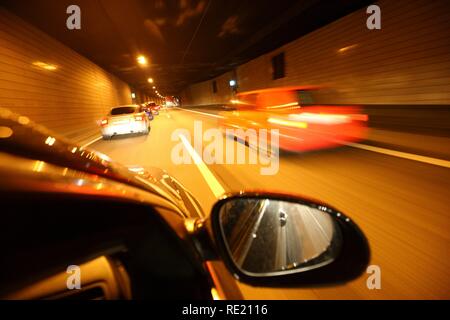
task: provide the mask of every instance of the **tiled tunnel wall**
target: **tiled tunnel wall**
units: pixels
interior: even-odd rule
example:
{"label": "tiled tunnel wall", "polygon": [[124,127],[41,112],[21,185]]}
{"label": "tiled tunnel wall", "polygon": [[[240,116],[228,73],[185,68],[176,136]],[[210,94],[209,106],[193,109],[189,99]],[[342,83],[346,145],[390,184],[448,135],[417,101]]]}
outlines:
{"label": "tiled tunnel wall", "polygon": [[96,121],[102,118],[110,108],[116,105],[131,103],[131,90],[128,85],[81,55],[0,7],[0,107],[7,108],[17,113],[27,116],[32,120],[58,133],[74,139],[81,143],[85,142],[100,134]]}
{"label": "tiled tunnel wall", "polygon": [[[368,30],[366,26],[367,13],[365,8],[355,12],[279,48],[269,53],[258,57],[236,68],[237,79],[240,92],[264,88],[291,85],[320,85],[330,89],[326,102],[339,104],[390,105],[409,105],[450,104],[450,2],[446,0],[397,0],[384,0],[376,2],[381,9],[381,30]],[[181,93],[184,106],[228,103],[231,96],[231,91],[227,83],[231,76],[230,72],[214,79],[190,86]],[[272,57],[281,52],[285,53],[285,77],[276,80],[272,79]],[[212,92],[212,83],[215,79],[218,84],[217,93]]]}

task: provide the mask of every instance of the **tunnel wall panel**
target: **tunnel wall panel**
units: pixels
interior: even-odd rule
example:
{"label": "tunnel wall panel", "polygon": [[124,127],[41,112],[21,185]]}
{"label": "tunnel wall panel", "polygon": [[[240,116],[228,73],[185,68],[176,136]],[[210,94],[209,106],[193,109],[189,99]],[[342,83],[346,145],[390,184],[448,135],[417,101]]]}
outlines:
{"label": "tunnel wall panel", "polygon": [[0,106],[29,117],[32,120],[58,133],[83,143],[88,141],[99,134],[98,120],[105,116],[109,109],[116,105],[131,103],[131,91],[128,85],[89,60],[19,18],[0,8]]}
{"label": "tunnel wall panel", "polygon": [[[365,8],[355,12],[264,55],[258,57],[236,68],[239,92],[272,87],[295,85],[319,85],[328,89],[324,102],[342,104],[369,104],[403,105],[450,104],[450,3],[446,0],[429,1],[425,0],[407,0],[377,2],[381,9],[381,30],[368,30],[366,26],[367,13]],[[211,80],[189,86],[182,94],[184,105],[204,105],[230,102],[231,90],[227,87],[212,96]],[[281,52],[285,52],[286,73],[284,78],[272,80],[271,58]]]}
{"label": "tunnel wall panel", "polygon": [[[181,99],[185,102],[189,104],[204,105],[209,105],[222,104],[228,102],[232,99],[232,93],[229,87],[229,82],[232,78],[231,72],[228,72],[217,77],[210,81],[206,81],[199,83],[193,85],[188,87],[182,92]],[[217,89],[216,93],[213,92],[213,81],[216,81]]]}

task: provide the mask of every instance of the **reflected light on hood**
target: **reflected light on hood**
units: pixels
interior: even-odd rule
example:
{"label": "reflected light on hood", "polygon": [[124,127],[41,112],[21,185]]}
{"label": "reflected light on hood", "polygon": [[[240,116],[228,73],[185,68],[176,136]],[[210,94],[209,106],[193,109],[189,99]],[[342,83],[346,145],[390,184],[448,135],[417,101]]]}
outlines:
{"label": "reflected light on hood", "polygon": [[37,61],[32,63],[33,65],[42,69],[49,70],[49,71],[53,71],[57,70],[58,67],[56,65],[50,64],[41,61]]}
{"label": "reflected light on hood", "polygon": [[12,136],[13,132],[14,131],[10,128],[5,126],[0,126],[0,138],[8,138]]}

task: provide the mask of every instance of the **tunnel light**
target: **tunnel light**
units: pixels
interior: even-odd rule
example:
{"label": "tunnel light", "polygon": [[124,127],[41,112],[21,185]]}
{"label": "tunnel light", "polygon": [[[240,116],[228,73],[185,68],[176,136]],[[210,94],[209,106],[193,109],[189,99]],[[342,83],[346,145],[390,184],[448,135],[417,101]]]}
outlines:
{"label": "tunnel light", "polygon": [[136,94],[135,93],[131,93],[131,98],[134,99],[136,98]]}
{"label": "tunnel light", "polygon": [[53,146],[56,141],[56,139],[54,137],[48,136],[45,142],[45,144],[50,145],[48,146]]}
{"label": "tunnel light", "polygon": [[28,117],[24,116],[20,116],[18,119],[18,122],[23,125],[26,125],[30,123],[30,119]]}
{"label": "tunnel light", "polygon": [[35,161],[34,166],[33,164],[33,169],[31,169],[35,172],[41,172],[44,166],[44,162],[42,161]]}
{"label": "tunnel light", "polygon": [[153,78],[149,78],[147,79],[148,83],[152,83],[150,84],[154,83],[154,82]]}
{"label": "tunnel light", "polygon": [[236,85],[236,80],[233,80],[233,79],[229,81],[230,88],[231,87],[237,86]]}
{"label": "tunnel light", "polygon": [[137,58],[137,62],[142,66],[146,66],[148,63],[147,58],[145,56],[141,55],[140,54]]}

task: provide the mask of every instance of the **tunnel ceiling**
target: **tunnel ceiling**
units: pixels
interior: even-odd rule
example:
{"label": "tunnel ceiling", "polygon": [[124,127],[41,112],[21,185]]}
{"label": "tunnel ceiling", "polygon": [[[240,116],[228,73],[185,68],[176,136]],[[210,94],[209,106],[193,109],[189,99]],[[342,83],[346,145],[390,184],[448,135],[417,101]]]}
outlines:
{"label": "tunnel ceiling", "polygon": [[[351,0],[279,0],[275,1],[259,0],[152,0],[2,0],[1,2],[7,9],[88,58],[125,81],[134,87],[151,93],[151,86],[147,82],[147,78],[152,77],[159,91],[164,94],[175,94],[186,85],[211,78],[231,69],[237,65],[312,31],[366,5],[373,1]],[[76,3],[81,9],[81,30],[70,30],[66,29],[67,7]],[[137,54],[145,54],[151,62],[146,69],[137,65],[136,58]]]}

